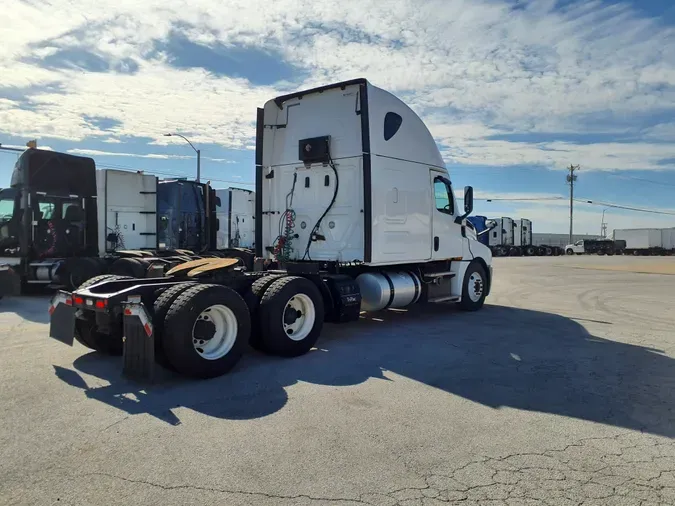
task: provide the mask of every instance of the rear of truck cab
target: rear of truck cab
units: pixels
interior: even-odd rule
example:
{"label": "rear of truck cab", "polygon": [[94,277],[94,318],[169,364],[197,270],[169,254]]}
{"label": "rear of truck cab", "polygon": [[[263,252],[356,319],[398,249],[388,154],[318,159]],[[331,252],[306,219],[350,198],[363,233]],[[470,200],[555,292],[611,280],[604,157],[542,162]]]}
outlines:
{"label": "rear of truck cab", "polygon": [[[398,98],[363,79],[359,79],[281,97],[268,101],[258,115],[258,132],[256,146],[258,220],[256,245],[257,255],[271,260],[282,249],[291,261],[309,260],[341,263],[358,262],[372,267],[426,262],[463,257],[466,239],[462,233],[462,224],[455,221],[461,214],[451,187],[448,173],[434,139],[420,118]],[[325,150],[314,159],[306,153]]]}

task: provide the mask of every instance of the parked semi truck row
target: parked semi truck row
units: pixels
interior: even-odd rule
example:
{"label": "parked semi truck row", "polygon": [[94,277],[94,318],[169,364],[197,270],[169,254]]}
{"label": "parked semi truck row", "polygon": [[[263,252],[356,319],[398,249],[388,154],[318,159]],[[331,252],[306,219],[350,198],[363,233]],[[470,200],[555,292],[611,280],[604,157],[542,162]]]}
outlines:
{"label": "parked semi truck row", "polygon": [[493,255],[497,257],[510,256],[557,256],[562,254],[563,250],[559,246],[539,245],[534,245],[532,238],[532,222],[528,219],[515,219],[508,217],[493,218],[491,219],[484,216],[469,217],[477,233],[478,240],[490,248]]}
{"label": "parked semi truck row", "polygon": [[612,239],[580,240],[566,246],[567,255],[584,254],[612,255],[616,254],[639,255],[675,255],[675,228],[667,228],[657,229],[652,228],[648,229],[614,229]]}
{"label": "parked semi truck row", "polygon": [[465,187],[463,211],[456,202],[447,170],[434,139],[420,118],[398,98],[361,78],[274,98],[257,111],[255,165],[256,171],[255,270],[240,268],[232,258],[198,259],[173,267],[161,278],[136,278],[108,275],[89,280],[76,291],[58,291],[50,306],[50,336],[71,345],[74,340],[100,352],[123,354],[125,374],[151,378],[156,361],[183,374],[203,378],[225,374],[237,363],[247,343],[266,353],[287,357],[302,355],[314,346],[325,322],[358,322],[361,312],[405,308],[418,303],[454,302],[467,312],[480,309],[491,289],[492,273],[490,249],[473,238],[466,220],[473,207],[473,188]]}
{"label": "parked semi truck row", "polygon": [[[238,235],[236,248],[232,251],[231,228],[225,227],[226,233],[219,235],[219,214],[228,223],[233,210],[231,201],[221,214],[219,197],[210,185],[184,180],[160,180],[144,173],[113,170],[96,170],[93,159],[50,151],[29,149],[20,156],[13,171],[10,188],[0,190],[0,295],[18,294],[25,285],[59,285],[73,289],[91,277],[105,273],[141,277],[145,275],[155,276],[179,262],[205,255],[212,256],[235,255],[246,265],[252,267],[253,243]],[[225,196],[235,190],[221,190]]]}

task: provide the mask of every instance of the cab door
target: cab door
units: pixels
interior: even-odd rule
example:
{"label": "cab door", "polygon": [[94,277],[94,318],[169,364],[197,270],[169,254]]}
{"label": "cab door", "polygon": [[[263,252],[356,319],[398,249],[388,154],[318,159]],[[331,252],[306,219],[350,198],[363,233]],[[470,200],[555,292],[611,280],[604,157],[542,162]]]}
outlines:
{"label": "cab door", "polygon": [[432,221],[432,260],[444,260],[454,258],[459,258],[463,257],[464,239],[462,232],[462,225],[455,223],[455,218],[459,215],[450,181],[446,178],[446,172],[430,169],[430,183],[432,187],[431,211]]}

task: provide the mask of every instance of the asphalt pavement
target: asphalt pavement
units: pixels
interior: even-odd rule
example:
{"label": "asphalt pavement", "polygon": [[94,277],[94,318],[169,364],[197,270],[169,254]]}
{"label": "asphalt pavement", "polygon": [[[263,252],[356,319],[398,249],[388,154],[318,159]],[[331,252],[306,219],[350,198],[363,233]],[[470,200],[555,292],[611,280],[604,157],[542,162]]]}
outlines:
{"label": "asphalt pavement", "polygon": [[494,289],[483,311],[464,313],[447,304],[365,315],[359,323],[327,327],[315,350],[297,359],[275,359],[250,351],[230,375],[206,381],[192,381],[163,371],[156,385],[137,384],[121,378],[121,359],[100,356],[76,344],[73,348],[47,338],[47,297],[39,296],[0,300],[0,504],[53,505],[249,505],[529,505],[675,505],[675,276],[596,268],[633,261],[622,257],[496,258]]}

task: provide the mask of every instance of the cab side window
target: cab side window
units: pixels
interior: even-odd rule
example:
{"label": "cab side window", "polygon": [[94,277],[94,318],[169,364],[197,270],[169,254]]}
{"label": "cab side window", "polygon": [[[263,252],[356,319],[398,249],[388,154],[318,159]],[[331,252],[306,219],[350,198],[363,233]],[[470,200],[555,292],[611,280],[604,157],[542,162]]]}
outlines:
{"label": "cab side window", "polygon": [[55,203],[46,201],[42,201],[38,203],[39,212],[41,213],[39,217],[44,220],[49,220],[53,219],[55,211]]}
{"label": "cab side window", "polygon": [[434,181],[434,196],[436,209],[440,212],[451,215],[454,215],[454,202],[451,189],[444,180],[440,178],[436,178]]}

